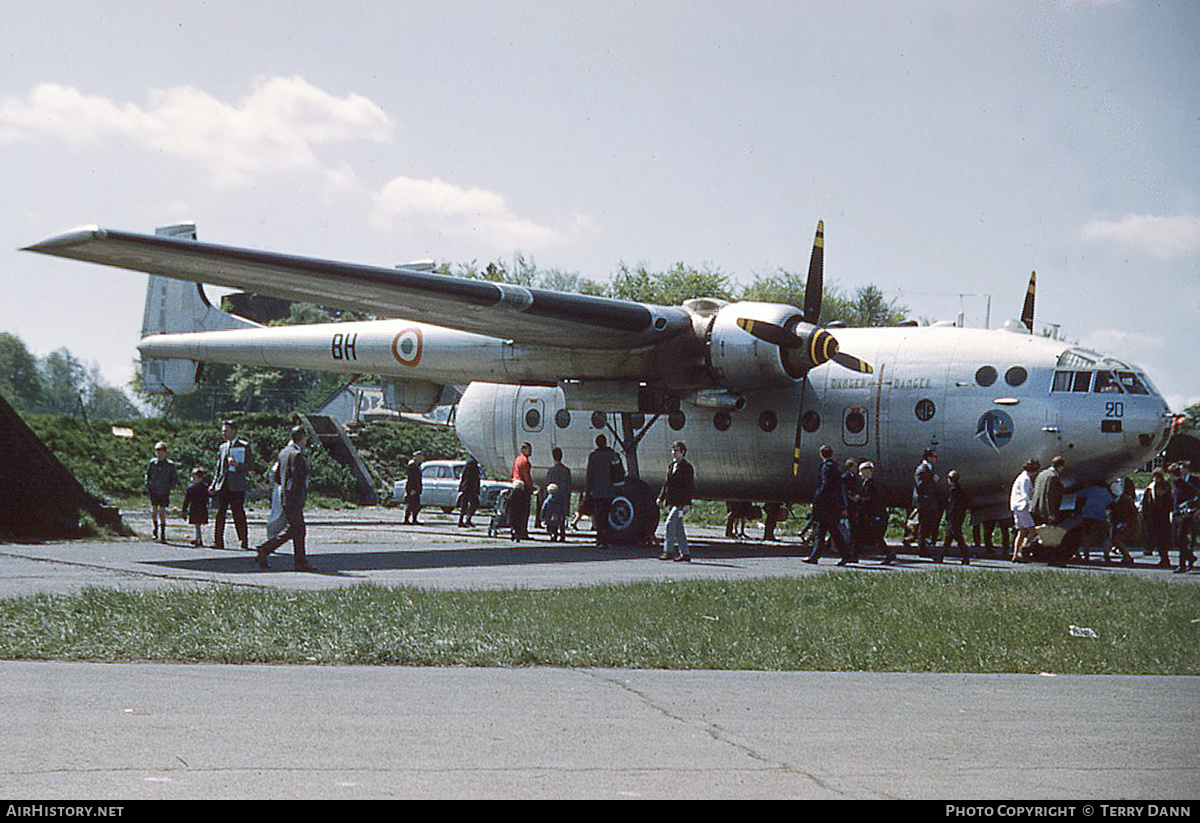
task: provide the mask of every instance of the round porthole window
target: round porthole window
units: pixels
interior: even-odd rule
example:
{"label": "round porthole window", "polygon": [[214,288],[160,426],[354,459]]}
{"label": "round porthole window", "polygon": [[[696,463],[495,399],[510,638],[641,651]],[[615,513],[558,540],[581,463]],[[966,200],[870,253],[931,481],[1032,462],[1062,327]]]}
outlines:
{"label": "round porthole window", "polygon": [[861,411],[853,410],[845,415],[844,424],[847,432],[851,434],[859,434],[864,430],[866,423],[865,417]]}
{"label": "round porthole window", "polygon": [[936,415],[936,407],[933,401],[929,399],[921,399],[916,405],[914,411],[917,418],[923,422],[931,420]]}
{"label": "round porthole window", "polygon": [[994,384],[998,376],[997,370],[988,364],[979,368],[974,376],[977,384],[982,387],[987,387]]}
{"label": "round porthole window", "polygon": [[555,415],[555,423],[560,428],[566,428],[570,425],[571,417],[569,410],[565,409],[559,409]]}
{"label": "round porthole window", "polygon": [[541,423],[541,414],[539,410],[535,408],[529,408],[524,415],[524,423],[527,430],[536,430],[540,429]]}
{"label": "round porthole window", "polygon": [[716,429],[723,432],[730,428],[732,421],[730,414],[722,411],[723,412],[717,412],[714,416],[713,422]]}
{"label": "round porthole window", "polygon": [[804,431],[811,433],[816,432],[820,427],[821,422],[820,415],[814,411],[809,411],[804,413],[801,421]]}
{"label": "round porthole window", "polygon": [[682,411],[676,410],[669,413],[668,418],[668,424],[673,430],[678,431],[682,429],[687,421],[685,415]]}
{"label": "round porthole window", "polygon": [[594,429],[603,429],[605,426],[605,417],[603,413],[598,411],[594,411],[591,416],[591,424]]}
{"label": "round porthole window", "polygon": [[1027,379],[1028,375],[1026,369],[1020,366],[1014,366],[1006,370],[1005,379],[1009,386],[1018,386],[1023,384]]}
{"label": "round porthole window", "polygon": [[760,415],[758,419],[758,424],[761,430],[765,432],[771,432],[777,427],[778,421],[776,413],[771,410],[764,410]]}

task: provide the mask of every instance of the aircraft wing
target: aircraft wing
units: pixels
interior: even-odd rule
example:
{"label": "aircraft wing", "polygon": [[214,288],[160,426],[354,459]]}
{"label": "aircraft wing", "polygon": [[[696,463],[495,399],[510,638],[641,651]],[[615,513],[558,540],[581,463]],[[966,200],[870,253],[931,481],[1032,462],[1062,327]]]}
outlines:
{"label": "aircraft wing", "polygon": [[525,343],[599,350],[624,350],[663,342],[691,325],[684,309],[460,278],[400,268],[376,267],[197,242],[192,240],[103,229],[93,226],[77,229],[30,246],[24,250],[149,273],[187,281],[241,289],[277,297],[398,318],[404,318]]}

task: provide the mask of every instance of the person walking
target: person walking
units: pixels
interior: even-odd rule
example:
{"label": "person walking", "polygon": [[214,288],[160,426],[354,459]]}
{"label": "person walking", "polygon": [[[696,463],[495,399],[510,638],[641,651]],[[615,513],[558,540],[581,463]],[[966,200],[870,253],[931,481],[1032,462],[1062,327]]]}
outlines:
{"label": "person walking", "polygon": [[1108,510],[1109,530],[1109,542],[1105,544],[1104,555],[1105,564],[1109,563],[1110,556],[1109,545],[1122,554],[1122,564],[1128,566],[1134,565],[1134,560],[1127,548],[1127,539],[1137,531],[1138,517],[1134,484],[1130,478],[1126,477],[1119,480],[1121,487],[1120,493],[1112,503]]}
{"label": "person walking", "polygon": [[1023,466],[1022,470],[1015,479],[1010,492],[1010,508],[1012,512],[1015,534],[1013,548],[1012,562],[1027,562],[1030,558],[1025,549],[1035,540],[1035,524],[1032,514],[1032,504],[1035,478],[1041,467],[1040,460],[1031,457]]}
{"label": "person walking", "polygon": [[946,532],[941,552],[936,556],[936,562],[942,562],[946,550],[950,547],[952,542],[956,542],[961,552],[962,563],[966,565],[970,563],[970,552],[966,543],[963,531],[964,522],[970,508],[970,498],[961,484],[960,476],[957,470],[951,470],[947,476],[949,487],[946,514]]}
{"label": "person walking", "polygon": [[929,550],[934,553],[936,559],[938,526],[941,518],[941,511],[937,485],[938,477],[933,470],[938,458],[936,450],[930,448],[925,450],[922,460],[914,471],[914,485],[913,498],[918,517],[918,527],[917,542],[919,551]]}
{"label": "person walking", "polygon": [[1157,553],[1160,559],[1158,565],[1161,569],[1171,567],[1169,553],[1172,541],[1171,526],[1172,490],[1163,468],[1157,468],[1152,471],[1151,479],[1143,493],[1141,504],[1141,516],[1144,530],[1146,553],[1151,554]]}
{"label": "person walking", "polygon": [[883,565],[891,565],[896,559],[896,553],[886,542],[886,532],[888,515],[874,476],[874,463],[864,460],[859,466],[859,515],[860,521],[859,532],[866,547],[883,551],[885,555]]}
{"label": "person walking", "polygon": [[167,444],[161,441],[155,444],[155,457],[148,462],[144,477],[145,489],[150,500],[154,537],[157,542],[166,543],[166,517],[170,502],[170,493],[176,483],[178,465],[167,457]]}
{"label": "person walking", "polygon": [[254,468],[253,454],[249,443],[237,434],[237,420],[229,419],[222,422],[224,441],[219,447],[217,462],[210,491],[215,500],[216,511],[214,519],[214,549],[224,549],[224,538],[226,511],[232,514],[235,530],[243,550],[250,550],[247,521],[244,506],[249,477]]}
{"label": "person walking", "polygon": [[458,491],[459,514],[458,527],[473,527],[472,518],[479,505],[481,479],[480,466],[474,457],[470,457],[466,462],[459,480]]}
{"label": "person walking", "polygon": [[840,521],[845,508],[841,469],[833,458],[834,450],[828,445],[821,445],[819,452],[822,462],[818,470],[818,477],[813,497],[812,514],[815,523],[813,547],[809,555],[803,559],[806,563],[817,564],[822,553],[826,533],[830,535],[840,555],[839,566],[856,562],[840,530]]}
{"label": "person walking", "polygon": [[192,545],[198,547],[203,547],[202,532],[202,527],[208,523],[209,517],[209,495],[204,470],[198,467],[192,469],[191,482],[185,491],[182,507],[182,514],[185,520],[194,526],[194,539]]}
{"label": "person walking", "polygon": [[672,446],[672,460],[668,467],[664,484],[658,498],[659,506],[665,505],[669,508],[665,529],[664,549],[658,559],[690,562],[691,558],[684,527],[684,519],[691,507],[694,484],[694,469],[686,458],[687,447],[683,441],[676,441]]}
{"label": "person walking", "polygon": [[256,560],[258,567],[268,569],[268,555],[290,540],[293,545],[293,566],[295,571],[308,572],[316,570],[308,564],[306,557],[306,525],[304,517],[309,471],[308,459],[305,450],[308,437],[306,429],[299,424],[291,430],[291,441],[279,452],[278,461],[279,481],[287,525],[281,533],[258,546]]}

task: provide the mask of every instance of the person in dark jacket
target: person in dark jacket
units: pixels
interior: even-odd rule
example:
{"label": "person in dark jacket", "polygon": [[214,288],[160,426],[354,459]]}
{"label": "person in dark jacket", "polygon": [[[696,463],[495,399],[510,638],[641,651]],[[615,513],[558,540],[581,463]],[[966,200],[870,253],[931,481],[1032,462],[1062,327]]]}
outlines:
{"label": "person in dark jacket", "polygon": [[608,545],[611,539],[609,528],[609,511],[616,494],[616,485],[624,480],[625,473],[624,466],[616,452],[608,446],[606,436],[600,433],[595,439],[596,447],[588,457],[584,491],[585,496],[591,503],[592,510],[591,514],[595,527],[597,545],[604,547]]}
{"label": "person in dark jacket", "polygon": [[193,469],[191,476],[192,481],[185,491],[182,508],[182,514],[186,521],[194,526],[195,530],[193,545],[198,547],[203,546],[201,527],[209,522],[209,495],[204,470],[198,467]]}
{"label": "person in dark jacket", "polygon": [[421,495],[423,488],[423,477],[421,466],[424,454],[420,451],[416,451],[406,466],[405,507],[404,524],[419,525],[418,515],[421,507]]}
{"label": "person in dark jacket", "polygon": [[1141,516],[1145,538],[1144,543],[1148,553],[1158,553],[1160,558],[1158,566],[1164,568],[1170,567],[1169,551],[1172,541],[1170,517],[1173,503],[1171,486],[1163,469],[1157,468],[1152,473],[1151,480],[1143,493],[1141,505]]}
{"label": "person in dark jacket", "polygon": [[685,458],[687,447],[683,441],[676,441],[672,446],[672,461],[669,465],[663,487],[658,498],[659,505],[666,505],[669,509],[666,523],[663,553],[659,556],[659,560],[670,560],[690,562],[690,553],[684,529],[684,518],[690,510],[694,485],[694,468]]}
{"label": "person in dark jacket", "polygon": [[481,474],[479,465],[475,458],[470,457],[464,466],[459,479],[457,500],[459,507],[458,527],[473,527],[471,520],[479,506],[480,486]]}
{"label": "person in dark jacket", "polygon": [[883,502],[874,477],[874,464],[869,461],[865,461],[859,465],[859,480],[858,501],[859,531],[862,541],[861,546],[883,550],[885,554],[884,564],[889,565],[895,561],[896,553],[886,542],[885,538],[888,518],[887,509]]}
{"label": "person in dark jacket", "polygon": [[817,564],[822,553],[825,535],[830,534],[841,558],[838,565],[846,565],[856,561],[840,530],[840,520],[845,508],[841,469],[834,459],[832,446],[822,445],[819,451],[822,460],[814,493],[812,511],[815,524],[813,548],[803,562]]}
{"label": "person in dark jacket", "polygon": [[1171,517],[1173,541],[1179,553],[1179,564],[1174,573],[1183,573],[1188,571],[1195,565],[1195,557],[1191,544],[1198,501],[1200,501],[1200,490],[1185,477],[1182,464],[1176,463],[1169,467],[1168,472],[1172,488],[1172,510]]}
{"label": "person in dark jacket", "polygon": [[955,470],[951,470],[947,476],[949,486],[946,516],[946,532],[942,549],[935,557],[935,562],[942,562],[946,550],[950,547],[952,542],[957,542],[960,549],[963,565],[970,563],[970,555],[963,532],[963,526],[970,507],[969,497],[961,484],[959,473]]}
{"label": "person in dark jacket", "polygon": [[293,544],[294,570],[308,572],[315,571],[306,561],[306,526],[304,517],[309,471],[308,459],[304,449],[308,438],[304,427],[298,425],[292,429],[291,440],[280,452],[278,457],[280,486],[287,525],[281,534],[257,546],[257,562],[260,568],[268,569],[267,556],[290,539]]}
{"label": "person in dark jacket", "polygon": [[933,470],[938,458],[936,451],[931,448],[925,450],[922,461],[914,471],[914,485],[913,500],[918,516],[918,529],[917,540],[919,550],[929,549],[936,552],[938,526],[941,518],[941,511],[937,485],[938,477]]}

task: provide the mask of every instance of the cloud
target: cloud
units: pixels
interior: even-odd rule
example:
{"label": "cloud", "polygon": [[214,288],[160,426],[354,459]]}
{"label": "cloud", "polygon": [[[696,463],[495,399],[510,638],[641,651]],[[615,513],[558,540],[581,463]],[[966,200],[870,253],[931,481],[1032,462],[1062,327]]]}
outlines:
{"label": "cloud", "polygon": [[147,107],[124,103],[52,83],[38,84],[26,98],[7,97],[0,106],[0,144],[45,135],[70,143],[85,144],[114,138],[130,140],[145,147],[194,162],[214,174],[217,184],[245,184],[256,176],[296,170],[328,171],[317,157],[317,146],[360,140],[388,142],[394,126],[382,109],[364,96],[353,94],[337,97],[295,77],[259,77],[250,94],[231,104],[188,85],[151,93]]}
{"label": "cloud", "polygon": [[1141,249],[1157,259],[1165,260],[1200,253],[1200,216],[1190,215],[1162,216],[1130,214],[1117,220],[1092,220],[1080,228],[1080,239],[1086,243],[1107,242],[1131,249]]}
{"label": "cloud", "polygon": [[400,176],[392,179],[374,195],[373,221],[378,228],[389,229],[404,225],[462,239],[475,239],[497,249],[538,249],[562,244],[578,234],[595,230],[588,218],[577,215],[570,230],[563,231],[520,218],[510,208],[501,194],[480,188],[463,188],[436,178],[425,180]]}

